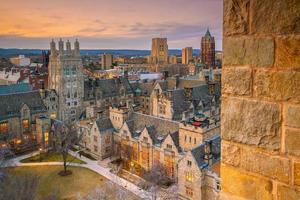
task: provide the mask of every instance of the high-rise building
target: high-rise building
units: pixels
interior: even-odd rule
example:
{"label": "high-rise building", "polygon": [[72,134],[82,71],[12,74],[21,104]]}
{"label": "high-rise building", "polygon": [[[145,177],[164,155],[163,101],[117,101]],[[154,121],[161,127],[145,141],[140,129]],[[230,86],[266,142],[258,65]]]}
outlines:
{"label": "high-rise building", "polygon": [[167,38],[152,38],[152,42],[151,55],[149,59],[150,64],[151,63],[158,64],[167,64],[168,62],[168,49]]}
{"label": "high-rise building", "polygon": [[206,64],[208,68],[214,67],[215,65],[215,42],[214,37],[212,37],[209,31],[209,29],[207,29],[207,31],[204,37],[202,37],[201,42],[201,59],[202,63]]}
{"label": "high-rise building", "polygon": [[101,58],[102,69],[105,70],[111,69],[113,61],[113,55],[109,54],[103,54],[102,53]]}
{"label": "high-rise building", "polygon": [[76,40],[74,44],[74,50],[71,50],[71,45],[69,41],[66,42],[66,50],[64,50],[64,43],[61,39],[58,43],[59,47],[57,51],[54,40],[50,44],[49,72],[49,89],[54,89],[57,93],[59,98],[58,107],[58,114],[57,118],[63,121],[74,121],[79,118],[82,112],[83,88],[83,75],[81,71],[82,63],[79,47],[79,42]]}
{"label": "high-rise building", "polygon": [[193,58],[193,48],[191,47],[186,47],[182,49],[182,64],[189,64],[189,63]]}

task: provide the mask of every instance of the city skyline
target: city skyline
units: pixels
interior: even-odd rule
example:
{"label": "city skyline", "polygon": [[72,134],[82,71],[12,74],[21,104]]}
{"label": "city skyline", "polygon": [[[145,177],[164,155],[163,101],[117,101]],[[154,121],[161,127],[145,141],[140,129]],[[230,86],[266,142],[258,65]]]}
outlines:
{"label": "city skyline", "polygon": [[60,38],[72,40],[76,38],[80,39],[82,45],[82,49],[150,49],[151,38],[156,37],[168,37],[168,44],[170,49],[180,49],[186,46],[191,46],[196,49],[200,48],[200,40],[208,27],[216,39],[216,50],[222,50],[222,10],[223,5],[221,0],[190,0],[186,1],[178,0],[150,1],[126,1],[114,0],[107,4],[101,0],[90,0],[85,2],[77,1],[55,1],[39,3],[35,0],[23,1],[12,0],[12,1],[2,3],[0,10],[2,14],[0,17],[0,47],[5,48],[47,48],[50,41],[53,37],[56,41]]}

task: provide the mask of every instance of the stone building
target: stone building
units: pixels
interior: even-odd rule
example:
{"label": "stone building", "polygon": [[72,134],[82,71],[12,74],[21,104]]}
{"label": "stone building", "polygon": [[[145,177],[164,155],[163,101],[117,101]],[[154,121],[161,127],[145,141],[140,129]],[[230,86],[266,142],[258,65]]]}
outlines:
{"label": "stone building", "polygon": [[74,50],[71,50],[71,44],[68,40],[66,43],[66,51],[64,48],[64,43],[61,39],[58,43],[59,47],[57,51],[54,40],[50,43],[50,47],[49,70],[49,84],[49,89],[54,89],[59,97],[58,109],[58,113],[57,118],[63,121],[74,121],[79,118],[82,114],[83,98],[84,93],[83,90],[83,75],[81,71],[82,63],[79,46],[79,42],[76,40],[74,44]]}
{"label": "stone building", "polygon": [[215,66],[215,42],[214,37],[212,37],[209,31],[209,29],[207,29],[207,31],[204,37],[201,38],[201,62],[205,64],[208,68],[214,68]]}
{"label": "stone building", "polygon": [[173,77],[163,80],[157,81],[152,91],[150,98],[150,115],[157,116],[163,118],[175,120],[182,120],[185,116],[186,111],[192,112],[196,112],[195,107],[201,102],[207,106],[209,106],[213,97],[217,98],[221,95],[217,94],[219,85],[214,84],[211,93],[210,90],[209,85],[207,85],[205,81],[202,80],[181,78],[177,77]]}
{"label": "stone building", "polygon": [[191,47],[186,47],[182,49],[182,64],[186,64],[186,65],[190,63],[193,59],[193,48]]}
{"label": "stone building", "polygon": [[24,149],[29,148],[33,148],[37,145],[41,143],[42,139],[49,134],[50,127],[48,121],[40,121],[46,116],[48,116],[47,108],[45,106],[43,100],[40,95],[39,91],[30,91],[26,92],[17,93],[0,95],[0,145],[4,147],[10,144],[14,148]]}
{"label": "stone building", "polygon": [[149,63],[156,64],[168,64],[168,49],[167,38],[152,38],[152,41],[151,54],[149,57]]}
{"label": "stone building", "polygon": [[113,60],[113,55],[109,54],[102,54],[101,57],[101,69],[103,70],[107,70],[112,68]]}
{"label": "stone building", "polygon": [[120,106],[129,105],[133,104],[134,92],[129,82],[126,78],[120,77],[121,78],[107,79],[88,79],[84,81],[84,99],[83,106],[86,110],[86,108],[91,106],[95,108],[97,112],[104,112],[108,118],[108,110],[110,106]]}
{"label": "stone building", "polygon": [[300,200],[300,195],[300,70],[300,25],[299,21],[300,9],[300,2],[293,0],[280,1],[276,0],[261,1],[255,0],[243,1],[224,0],[223,47],[222,88],[222,109],[221,113],[222,119],[222,131],[221,200],[244,199],[269,200],[273,199],[280,200]]}
{"label": "stone building", "polygon": [[179,198],[185,200],[217,200],[221,189],[220,184],[219,172],[220,154],[221,149],[220,146],[220,141],[221,139],[219,135],[214,136],[204,141],[198,145],[194,148],[188,151],[183,158],[179,161],[178,166],[178,188]]}

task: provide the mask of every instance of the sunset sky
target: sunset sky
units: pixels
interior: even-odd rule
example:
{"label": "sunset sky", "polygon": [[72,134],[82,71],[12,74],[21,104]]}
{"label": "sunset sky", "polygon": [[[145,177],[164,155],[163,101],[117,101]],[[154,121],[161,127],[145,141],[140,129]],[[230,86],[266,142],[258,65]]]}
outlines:
{"label": "sunset sky", "polygon": [[150,49],[151,37],[168,37],[169,49],[180,48],[188,46],[199,49],[201,36],[205,33],[208,26],[216,40],[216,49],[221,50],[222,30],[222,0],[6,0],[1,2],[0,7],[0,48],[8,48],[12,47],[21,48],[48,48],[50,39],[67,38],[71,40],[78,38],[83,49],[103,49],[107,48],[116,49]]}

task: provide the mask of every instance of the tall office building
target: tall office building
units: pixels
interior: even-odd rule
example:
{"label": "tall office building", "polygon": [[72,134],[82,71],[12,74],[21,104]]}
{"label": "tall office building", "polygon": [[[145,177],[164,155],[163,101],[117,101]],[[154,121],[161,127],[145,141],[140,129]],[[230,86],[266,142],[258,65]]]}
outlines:
{"label": "tall office building", "polygon": [[187,48],[183,48],[182,51],[182,64],[189,64],[190,60],[191,62],[193,58],[193,48],[191,47],[185,47]]}
{"label": "tall office building", "polygon": [[101,57],[101,62],[102,68],[103,70],[107,70],[112,68],[113,59],[113,55],[109,54],[102,54]]}
{"label": "tall office building", "polygon": [[208,68],[214,67],[215,65],[215,42],[214,37],[212,37],[209,31],[209,29],[207,29],[207,31],[204,37],[202,37],[201,42],[201,57],[202,63],[206,64]]}
{"label": "tall office building", "polygon": [[58,43],[59,47],[57,51],[54,40],[50,43],[50,47],[49,70],[49,89],[53,89],[56,91],[59,98],[58,107],[58,114],[57,118],[63,121],[67,122],[74,121],[79,118],[82,113],[83,88],[84,84],[83,83],[83,75],[81,71],[82,63],[79,46],[79,42],[76,40],[74,44],[74,50],[71,50],[71,45],[69,41],[66,42],[66,50],[64,50],[64,43],[61,39]]}
{"label": "tall office building", "polygon": [[167,64],[168,62],[168,49],[167,38],[153,38],[152,41],[151,55],[149,59],[150,64],[151,63],[158,64]]}

